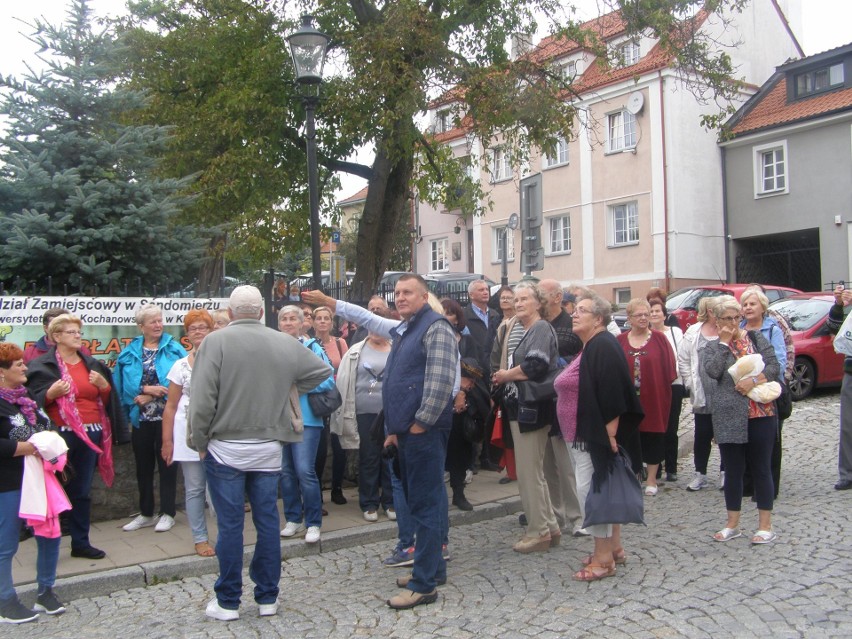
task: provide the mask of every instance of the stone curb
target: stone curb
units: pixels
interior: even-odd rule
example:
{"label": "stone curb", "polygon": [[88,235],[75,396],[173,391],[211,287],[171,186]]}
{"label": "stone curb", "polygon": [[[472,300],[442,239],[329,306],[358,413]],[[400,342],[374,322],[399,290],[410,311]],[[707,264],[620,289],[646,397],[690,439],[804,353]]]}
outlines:
{"label": "stone curb", "polygon": [[[142,588],[181,579],[217,573],[218,563],[216,557],[200,557],[192,555],[162,561],[148,562],[132,566],[57,579],[56,587],[63,601],[69,602],[76,599],[109,596],[118,591]],[[393,540],[396,536],[396,524],[386,521],[379,523],[354,527],[323,534],[320,543],[309,545],[300,540],[281,542],[283,560],[320,554],[386,540]],[[467,525],[513,514],[521,510],[520,497],[511,497],[475,506],[473,511],[449,511],[450,526]],[[25,602],[34,601],[37,589],[35,582],[15,588]],[[244,548],[244,566],[250,562],[254,549],[254,545]]]}

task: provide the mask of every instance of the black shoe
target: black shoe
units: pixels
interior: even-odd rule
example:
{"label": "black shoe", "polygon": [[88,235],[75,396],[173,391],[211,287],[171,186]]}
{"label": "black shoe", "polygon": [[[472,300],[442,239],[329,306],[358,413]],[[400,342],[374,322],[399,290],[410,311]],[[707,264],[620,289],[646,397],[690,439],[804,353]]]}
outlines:
{"label": "black shoe", "polygon": [[525,514],[526,513],[521,513],[518,518],[519,525],[523,526],[527,526],[528,524],[528,520]]}
{"label": "black shoe", "polygon": [[834,489],[839,491],[842,490],[847,490],[852,489],[852,480],[840,480],[834,485]]}
{"label": "black shoe", "polygon": [[344,496],[341,488],[333,488],[331,491],[331,501],[338,505],[343,505],[347,504],[347,500]]}
{"label": "black shoe", "polygon": [[473,507],[467,499],[463,493],[454,495],[452,502],[459,510],[466,511],[472,511]]}
{"label": "black shoe", "polygon": [[500,484],[504,485],[515,481],[508,477],[501,477],[498,482]]}
{"label": "black shoe", "polygon": [[25,607],[15,596],[13,599],[0,603],[0,623],[7,623],[18,624],[33,621],[37,619],[38,613]]}
{"label": "black shoe", "polygon": [[49,615],[58,615],[64,613],[66,609],[56,596],[51,588],[47,588],[44,592],[38,595],[34,608],[37,611],[42,611]]}
{"label": "black shoe", "polygon": [[105,551],[96,548],[92,546],[78,549],[71,548],[71,557],[93,559],[95,560],[102,559],[106,556]]}
{"label": "black shoe", "polygon": [[501,472],[501,467],[497,464],[489,460],[481,461],[480,468],[482,470],[496,472]]}
{"label": "black shoe", "polygon": [[670,473],[666,473],[666,481],[669,482],[677,482],[678,480],[678,476],[676,472],[668,472]]}

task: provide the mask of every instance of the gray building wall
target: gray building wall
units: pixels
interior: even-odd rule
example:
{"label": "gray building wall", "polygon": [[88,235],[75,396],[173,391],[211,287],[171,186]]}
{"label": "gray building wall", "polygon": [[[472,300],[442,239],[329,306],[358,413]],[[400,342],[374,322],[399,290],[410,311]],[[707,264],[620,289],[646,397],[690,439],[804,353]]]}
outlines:
{"label": "gray building wall", "polygon": [[[768,133],[750,135],[725,144],[724,167],[726,182],[726,208],[729,249],[729,272],[734,279],[737,254],[749,245],[739,240],[762,238],[787,244],[815,240],[818,232],[820,281],[823,285],[831,280],[850,279],[849,251],[852,220],[852,112],[841,116],[827,117],[815,122],[780,128]],[[755,147],[786,140],[788,193],[755,198]],[[815,231],[809,234],[801,233],[809,228]],[[836,224],[835,216],[840,216],[840,224]]]}

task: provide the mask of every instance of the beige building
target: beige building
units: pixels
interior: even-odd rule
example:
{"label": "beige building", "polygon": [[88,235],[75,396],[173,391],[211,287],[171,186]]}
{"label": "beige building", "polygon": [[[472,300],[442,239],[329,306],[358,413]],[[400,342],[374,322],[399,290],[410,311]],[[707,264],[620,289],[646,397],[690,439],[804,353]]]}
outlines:
{"label": "beige building", "polygon": [[[587,285],[618,305],[656,285],[672,290],[689,284],[717,282],[728,278],[725,260],[722,170],[716,132],[701,127],[700,115],[715,112],[687,87],[656,40],[649,36],[628,38],[618,14],[613,12],[584,25],[597,31],[620,62],[602,67],[592,54],[572,42],[546,38],[527,54],[548,59],[576,79],[578,122],[569,139],[560,140],[552,156],[534,155],[525,166],[513,161],[497,140],[476,140],[449,115],[455,105],[447,100],[434,102],[430,116],[436,140],[450,146],[458,157],[469,156],[470,165],[494,204],[485,216],[466,221],[456,211],[433,208],[418,202],[414,221],[423,239],[416,246],[417,272],[478,272],[499,282],[503,249],[507,249],[509,282],[522,278],[524,260],[521,229],[505,232],[511,214],[520,212],[520,180],[539,174],[541,179],[543,268],[532,275]],[[774,72],[776,64],[803,55],[794,35],[800,22],[800,0],[756,0],[727,23],[714,14],[701,16],[701,29],[720,42],[739,43],[728,51],[741,76],[750,84],[743,101]]]}

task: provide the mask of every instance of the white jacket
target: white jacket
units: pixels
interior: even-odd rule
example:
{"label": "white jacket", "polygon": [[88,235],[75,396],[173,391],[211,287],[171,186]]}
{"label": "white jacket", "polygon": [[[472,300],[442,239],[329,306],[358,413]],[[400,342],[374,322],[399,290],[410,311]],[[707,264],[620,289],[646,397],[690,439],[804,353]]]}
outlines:
{"label": "white jacket", "polygon": [[336,383],[342,399],[342,404],[330,417],[330,429],[332,433],[338,435],[342,449],[359,449],[360,441],[357,425],[355,399],[355,385],[360,355],[366,340],[362,340],[354,345],[343,355],[337,373]]}
{"label": "white jacket", "polygon": [[699,341],[698,337],[703,323],[697,323],[688,327],[683,336],[677,352],[677,363],[680,376],[686,389],[689,393],[693,408],[701,408],[706,406],[706,398],[700,376],[698,345]]}

